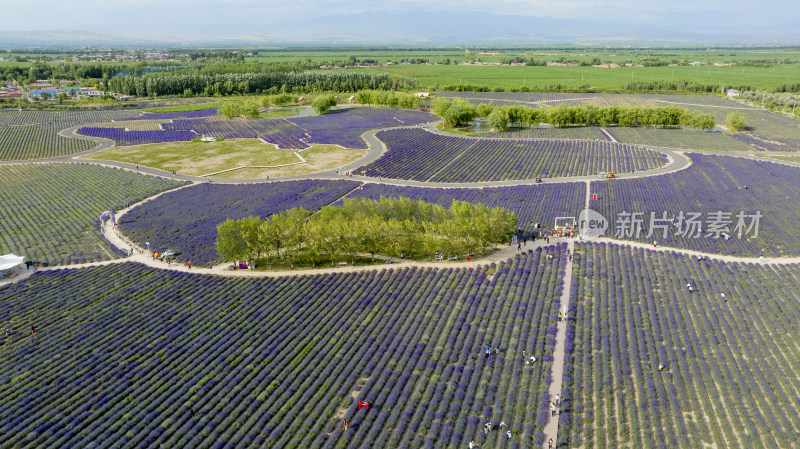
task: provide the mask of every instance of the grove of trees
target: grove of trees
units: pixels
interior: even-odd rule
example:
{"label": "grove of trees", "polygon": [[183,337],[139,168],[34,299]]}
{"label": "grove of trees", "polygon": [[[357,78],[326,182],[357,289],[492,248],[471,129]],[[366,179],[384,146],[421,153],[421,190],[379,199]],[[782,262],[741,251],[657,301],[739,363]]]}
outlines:
{"label": "grove of trees", "polygon": [[259,104],[254,101],[247,101],[242,103],[238,102],[226,102],[221,105],[218,110],[218,113],[229,119],[230,119],[236,116],[255,117],[259,116]]}
{"label": "grove of trees", "polygon": [[376,74],[345,72],[319,73],[303,72],[260,72],[258,73],[226,73],[192,74],[159,73],[140,76],[116,76],[109,81],[109,90],[127,95],[147,96],[182,95],[189,93],[197,95],[227,95],[257,93],[264,93],[274,90],[282,92],[353,92],[364,89],[374,89],[393,90],[413,86],[414,82],[405,78],[392,78],[387,74]]}
{"label": "grove of trees", "polygon": [[392,107],[397,106],[405,108],[413,109],[421,107],[423,103],[422,99],[409,93],[401,92],[394,92],[382,90],[360,90],[355,95],[356,103],[370,105],[380,105]]}
{"label": "grove of trees", "polygon": [[482,103],[476,107],[464,100],[458,99],[451,101],[445,98],[437,98],[432,103],[432,111],[443,118],[447,124],[458,126],[466,125],[477,116],[487,117],[489,124],[498,131],[506,130],[510,125],[526,127],[544,123],[559,127],[586,125],[597,125],[678,127],[682,126],[707,130],[716,126],[716,117],[712,114],[706,114],[675,106],[651,107],[615,106],[604,107],[593,105],[569,106],[562,104],[549,108],[535,108],[524,105],[508,105],[498,106]]}
{"label": "grove of trees", "polygon": [[448,209],[436,204],[402,198],[390,199],[382,196],[379,200],[357,199],[344,199],[342,206],[327,206],[314,215],[304,208],[296,208],[264,218],[253,216],[223,222],[217,226],[217,251],[224,260],[266,261],[270,266],[277,257],[295,261],[309,260],[313,263],[319,258],[330,258],[332,266],[340,257],[347,255],[354,261],[357,254],[380,254],[391,256],[430,254],[440,251],[444,254],[462,254],[484,249],[506,241],[516,230],[517,218],[514,213],[500,207],[494,208],[455,200]]}

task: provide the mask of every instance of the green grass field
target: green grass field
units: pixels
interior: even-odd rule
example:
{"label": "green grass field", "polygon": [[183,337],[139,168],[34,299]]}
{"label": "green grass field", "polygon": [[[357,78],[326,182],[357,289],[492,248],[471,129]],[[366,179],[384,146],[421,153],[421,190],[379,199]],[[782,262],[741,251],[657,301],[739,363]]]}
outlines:
{"label": "green grass field", "polygon": [[415,65],[383,67],[374,70],[416,79],[421,85],[430,87],[466,84],[485,86],[492,88],[528,87],[532,90],[544,89],[552,85],[561,85],[565,89],[576,89],[586,84],[598,90],[608,90],[621,89],[631,81],[688,80],[722,86],[745,85],[760,89],[771,89],[785,83],[793,83],[800,79],[800,64],[786,64],[773,68],[699,66],[611,68],[588,67],[502,66]]}
{"label": "green grass field", "polygon": [[[132,146],[114,147],[86,157],[92,159],[121,161],[187,175],[198,176],[242,166],[273,166],[296,163],[301,160],[294,154],[295,150],[277,149],[274,145],[266,144],[257,139],[232,139],[218,142],[175,142]],[[349,150],[333,145],[315,145],[310,149],[301,152],[307,163],[277,168],[261,168],[245,169],[224,173],[216,176],[222,178],[248,178],[302,174],[340,167],[356,160],[365,154],[366,150]]]}

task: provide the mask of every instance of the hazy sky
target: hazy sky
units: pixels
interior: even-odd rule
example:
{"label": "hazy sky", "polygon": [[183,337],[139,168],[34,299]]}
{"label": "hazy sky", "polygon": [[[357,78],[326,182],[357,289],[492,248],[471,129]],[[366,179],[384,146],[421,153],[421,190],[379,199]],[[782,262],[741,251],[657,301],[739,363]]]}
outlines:
{"label": "hazy sky", "polygon": [[71,30],[78,29],[110,33],[126,33],[156,30],[188,34],[203,33],[205,27],[213,26],[214,31],[233,34],[249,33],[271,23],[299,20],[334,14],[346,15],[367,12],[409,12],[442,11],[477,12],[599,21],[657,26],[664,29],[685,29],[689,27],[708,32],[733,29],[744,30],[751,26],[754,30],[767,29],[773,25],[800,24],[800,10],[795,2],[774,0],[658,0],[605,0],[601,2],[578,0],[439,0],[435,1],[399,0],[383,3],[370,0],[104,0],[72,0],[65,2],[54,0],[23,1],[0,0],[0,11],[14,20],[3,20],[2,31],[21,30]]}

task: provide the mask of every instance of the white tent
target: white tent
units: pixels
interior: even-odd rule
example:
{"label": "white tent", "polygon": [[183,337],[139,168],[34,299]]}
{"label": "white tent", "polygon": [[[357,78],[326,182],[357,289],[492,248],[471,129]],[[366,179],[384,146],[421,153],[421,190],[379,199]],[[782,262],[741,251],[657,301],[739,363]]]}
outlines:
{"label": "white tent", "polygon": [[11,269],[23,263],[25,258],[22,256],[17,256],[10,253],[5,255],[0,256],[0,272]]}

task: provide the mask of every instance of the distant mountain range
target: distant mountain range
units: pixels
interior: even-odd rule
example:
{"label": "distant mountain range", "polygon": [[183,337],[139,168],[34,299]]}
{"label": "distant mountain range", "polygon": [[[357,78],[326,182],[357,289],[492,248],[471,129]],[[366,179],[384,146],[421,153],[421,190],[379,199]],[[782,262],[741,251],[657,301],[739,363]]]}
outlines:
{"label": "distant mountain range", "polygon": [[800,23],[775,23],[766,28],[745,28],[715,22],[713,28],[689,19],[676,22],[679,26],[651,27],[636,21],[620,22],[557,19],[516,15],[495,15],[472,12],[423,12],[394,14],[367,12],[352,15],[331,15],[305,20],[298,20],[275,23],[262,23],[257,19],[242,18],[235,32],[230,31],[229,24],[184,22],[169,26],[169,33],[159,24],[137,24],[136,30],[126,30],[124,23],[96,27],[96,31],[63,30],[27,31],[0,31],[0,46],[78,46],[89,45],[122,46],[158,45],[181,46],[214,45],[247,46],[306,44],[322,45],[399,44],[406,46],[446,45],[527,46],[554,44],[652,44],[679,45],[717,43],[800,43]]}

